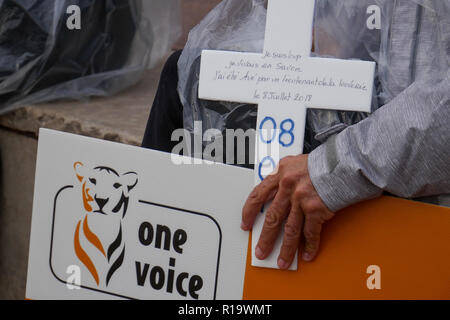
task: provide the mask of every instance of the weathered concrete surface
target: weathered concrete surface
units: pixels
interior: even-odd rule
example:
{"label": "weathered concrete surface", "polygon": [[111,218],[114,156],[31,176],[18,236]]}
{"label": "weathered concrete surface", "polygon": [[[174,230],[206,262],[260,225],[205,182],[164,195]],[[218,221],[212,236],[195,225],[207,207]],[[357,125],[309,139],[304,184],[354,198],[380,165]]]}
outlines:
{"label": "weathered concrete surface", "polygon": [[156,91],[163,63],[161,62],[156,68],[147,72],[142,80],[136,85],[113,97],[99,98],[94,98],[87,102],[71,101],[66,101],[47,103],[34,106],[28,106],[0,117],[0,126],[21,132],[31,134],[37,137],[39,129],[43,127],[97,138],[135,145],[140,145],[150,110]]}
{"label": "weathered concrete surface", "polygon": [[0,299],[25,299],[25,294],[29,241],[31,222],[32,203],[37,145],[36,139],[0,128]]}

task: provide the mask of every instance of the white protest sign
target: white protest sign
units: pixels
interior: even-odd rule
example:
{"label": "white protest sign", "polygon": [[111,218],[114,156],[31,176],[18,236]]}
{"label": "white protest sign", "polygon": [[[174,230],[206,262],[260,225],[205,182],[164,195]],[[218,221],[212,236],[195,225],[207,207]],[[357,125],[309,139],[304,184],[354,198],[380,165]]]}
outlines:
{"label": "white protest sign", "polygon": [[48,130],[40,129],[27,283],[27,299],[100,299],[123,298],[146,299],[242,299],[248,234],[240,230],[241,209],[252,186],[252,171],[220,164],[176,165],[171,160],[172,155],[140,148]]}
{"label": "white protest sign", "polygon": [[[375,68],[375,63],[362,61],[348,61],[335,59],[310,57],[312,41],[312,30],[315,0],[275,0],[268,3],[267,19],[264,50],[262,54],[206,50],[202,52],[200,76],[199,98],[211,100],[244,102],[258,104],[256,156],[255,165],[255,184],[259,184],[267,174],[274,170],[279,160],[285,156],[301,154],[303,150],[307,108],[329,109],[336,110],[370,112]],[[252,265],[256,266],[277,268],[277,257],[282,241],[282,234],[278,239],[272,254],[264,262],[255,258],[254,252],[264,221],[264,212],[254,223],[252,238]],[[297,269],[297,258],[290,268]]]}

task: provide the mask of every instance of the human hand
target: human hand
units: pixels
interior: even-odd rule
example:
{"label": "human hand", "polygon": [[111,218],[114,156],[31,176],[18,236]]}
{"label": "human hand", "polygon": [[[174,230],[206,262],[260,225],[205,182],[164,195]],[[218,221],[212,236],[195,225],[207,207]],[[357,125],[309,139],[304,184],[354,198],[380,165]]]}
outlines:
{"label": "human hand", "polygon": [[286,220],[283,242],[278,258],[278,266],[282,269],[288,269],[292,263],[296,252],[299,247],[302,235],[304,242],[302,257],[303,261],[312,261],[317,255],[319,248],[322,225],[335,215],[329,210],[323,202],[312,184],[308,171],[308,155],[300,155],[287,157],[281,160],[277,168],[273,173],[265,178],[250,194],[243,208],[241,228],[246,231],[250,230],[263,205],[273,199],[272,203],[267,211],[263,227],[255,252],[256,258],[263,260],[269,256],[273,249],[274,244],[281,230],[282,223]]}

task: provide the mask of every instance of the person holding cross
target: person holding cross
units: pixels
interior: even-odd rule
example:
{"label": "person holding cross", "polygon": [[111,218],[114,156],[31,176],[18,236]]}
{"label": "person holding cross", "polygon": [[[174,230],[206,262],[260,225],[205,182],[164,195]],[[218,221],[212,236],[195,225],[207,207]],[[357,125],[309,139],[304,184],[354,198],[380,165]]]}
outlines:
{"label": "person holding cross", "polygon": [[[321,227],[340,210],[353,204],[380,196],[385,192],[405,198],[434,197],[431,201],[449,205],[450,201],[444,194],[450,194],[450,80],[449,61],[450,54],[449,3],[437,0],[429,1],[342,1],[317,0],[316,4],[315,37],[315,54],[349,59],[355,58],[377,62],[376,92],[372,110],[377,109],[374,113],[360,121],[346,121],[338,111],[313,111],[307,115],[319,121],[307,120],[305,141],[310,148],[305,148],[306,154],[296,154],[282,158],[273,173],[265,177],[253,190],[243,208],[241,229],[250,230],[264,205],[272,201],[267,210],[259,239],[255,245],[255,256],[262,261],[271,255],[280,232],[284,231],[280,248],[276,255],[278,267],[284,269],[290,268],[303,237],[302,259],[310,262],[319,254]],[[142,146],[171,153],[176,143],[170,140],[173,130],[184,127],[183,114],[185,109],[177,90],[179,72],[188,72],[176,66],[182,52],[177,52],[169,58],[163,71],[158,92],[153,105]],[[247,117],[239,117],[236,110],[232,127],[257,127],[256,115],[248,110],[256,107],[248,104],[241,110]],[[380,12],[378,24],[367,12]],[[222,9],[234,1],[222,1]]]}

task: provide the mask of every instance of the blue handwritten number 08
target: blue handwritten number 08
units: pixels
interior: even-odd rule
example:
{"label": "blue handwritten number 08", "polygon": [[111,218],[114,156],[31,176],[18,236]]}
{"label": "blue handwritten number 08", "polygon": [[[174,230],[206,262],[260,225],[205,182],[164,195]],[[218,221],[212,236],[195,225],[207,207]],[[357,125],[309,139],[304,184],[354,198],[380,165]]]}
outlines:
{"label": "blue handwritten number 08", "polygon": [[[276,137],[276,133],[277,125],[276,121],[271,117],[267,116],[263,120],[259,126],[260,138],[262,142],[267,144],[271,144]],[[293,131],[295,127],[295,122],[291,119],[286,119],[281,122],[280,129],[281,127],[279,138],[279,144],[284,147],[289,147],[294,144],[295,137]],[[262,130],[264,126],[269,120],[273,126],[273,132],[272,136],[269,140],[265,140],[262,134]],[[259,164],[258,173],[261,180],[265,180],[261,173],[264,162],[270,161],[275,169],[275,162],[270,156],[266,156]],[[283,137],[287,135],[291,138],[288,143],[283,142]]]}

